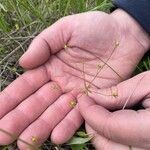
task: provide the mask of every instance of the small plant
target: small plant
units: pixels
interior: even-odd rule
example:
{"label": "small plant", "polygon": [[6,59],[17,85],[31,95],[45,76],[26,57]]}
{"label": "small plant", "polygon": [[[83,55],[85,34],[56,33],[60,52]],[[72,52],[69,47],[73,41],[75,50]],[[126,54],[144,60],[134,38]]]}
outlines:
{"label": "small plant", "polygon": [[[105,63],[103,60],[104,64],[102,66],[98,64],[97,67],[96,65],[97,70],[93,78],[90,82],[87,83],[86,81],[85,72],[85,63],[81,63],[83,64],[83,70],[82,72],[83,76],[84,88],[82,92],[82,94],[84,94],[89,95],[87,94],[91,93],[95,91],[91,91],[92,85],[95,79],[97,78],[101,71],[104,67],[105,65],[109,66],[108,63],[108,62],[111,57],[112,56],[110,56]],[[92,137],[89,137],[88,135],[81,133],[83,132],[78,132],[78,137],[73,137],[69,143],[71,145],[72,149],[72,150],[79,148],[79,150],[84,149],[85,147],[85,143],[89,141]],[[0,129],[1,132],[5,133],[11,137],[12,139],[16,139],[28,145],[30,147],[28,148],[34,149],[38,149],[38,148],[34,146],[37,143],[38,139],[37,137],[33,136],[31,137],[31,141],[34,145],[30,144],[23,140],[16,137],[15,135],[11,134],[4,130]],[[75,107],[77,103],[76,104],[76,100],[72,100],[69,102],[69,106],[73,108]],[[60,90],[60,87],[58,85],[54,84],[53,83],[52,88],[56,90]],[[117,93],[113,92],[112,91],[112,96],[117,97]],[[110,54],[112,55],[116,48],[117,48],[118,44],[117,45],[117,46],[115,44],[115,48],[114,48],[112,53]],[[70,46],[66,45],[65,44],[64,48],[68,48]],[[100,93],[96,93],[99,94],[105,95],[106,94]],[[113,69],[112,69],[113,71],[115,70]],[[83,136],[84,134],[84,138]]]}
{"label": "small plant", "polygon": [[[16,75],[18,76],[24,71],[20,68],[19,68],[16,62],[21,55],[27,48],[31,39],[45,28],[57,20],[65,15],[68,15],[81,12],[97,10],[103,10],[109,12],[112,5],[111,0],[68,0],[22,0],[2,0],[0,3],[0,34],[1,32],[0,39],[0,75],[1,73],[0,80],[0,88],[2,89],[7,86],[11,81],[15,79]],[[94,76],[91,81],[87,82],[86,77],[85,66],[85,62],[81,62],[82,66],[83,66],[82,70],[84,86],[81,92],[81,96],[84,94],[89,95],[93,93],[99,95],[108,96],[112,96],[114,99],[119,97],[118,89],[114,90],[110,89],[110,94],[102,93],[96,91],[92,89],[95,80],[100,74],[105,65],[108,67],[122,80],[123,80],[119,73],[114,70],[108,62],[116,48],[120,45],[120,41],[117,39],[113,43],[113,48],[112,53],[109,58],[105,61],[96,55],[95,56],[100,62],[95,65],[96,71]],[[72,150],[81,150],[88,149],[86,145],[90,141],[92,137],[88,135],[84,132],[78,132],[73,139],[71,146]],[[0,131],[6,134],[16,141],[16,139],[28,145],[29,149],[39,149],[34,146],[38,139],[37,137],[33,136],[31,139],[32,144],[29,143],[21,139],[17,139],[17,136],[6,131],[0,128]],[[139,71],[146,70],[150,70],[150,60],[148,56],[148,60],[143,60],[142,67],[138,67]],[[49,140],[48,142],[42,145],[49,145],[45,148],[42,149],[50,149],[51,144],[53,149],[60,150],[62,146],[58,146],[52,145]],[[68,105],[73,109],[77,104],[76,100],[71,100]],[[123,109],[125,109],[129,101],[131,96],[134,94],[135,88],[132,93],[126,101],[124,105]],[[60,90],[60,87],[57,85],[53,85],[49,88],[56,90]],[[6,150],[10,149],[8,145],[0,148],[0,150]],[[70,46],[64,44],[64,49],[66,49]],[[139,81],[137,85],[141,82]]]}
{"label": "small plant", "polygon": [[[98,58],[100,61],[100,63],[103,62],[103,65],[99,64],[96,65],[96,67],[97,69],[95,74],[92,80],[87,83],[85,75],[85,63],[83,62],[81,62],[82,66],[83,66],[82,71],[83,76],[84,88],[82,92],[81,90],[82,95],[81,96],[84,94],[89,95],[89,93],[93,93],[91,92],[105,96],[114,96],[112,97],[117,98],[118,96],[118,91],[117,93],[118,89],[117,91],[112,91],[110,95],[109,95],[95,91],[91,89],[94,81],[98,76],[99,74],[100,76],[100,73],[105,66],[108,66],[118,77],[122,79],[123,78],[119,75],[120,74],[116,72],[108,63],[111,57],[115,51],[118,46],[119,46],[119,42],[116,40],[113,44],[114,46],[112,51],[110,55],[107,59],[106,62],[102,60],[102,59],[97,56],[95,57]],[[68,45],[67,47],[69,47]]]}

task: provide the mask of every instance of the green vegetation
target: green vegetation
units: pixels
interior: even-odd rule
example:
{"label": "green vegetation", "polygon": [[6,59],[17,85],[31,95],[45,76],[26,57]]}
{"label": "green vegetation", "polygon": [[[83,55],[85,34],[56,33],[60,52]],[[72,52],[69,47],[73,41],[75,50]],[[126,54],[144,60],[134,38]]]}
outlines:
{"label": "green vegetation", "polygon": [[[0,89],[4,88],[24,71],[19,67],[18,62],[19,57],[25,52],[30,42],[37,34],[60,18],[67,15],[88,11],[99,10],[109,12],[110,8],[113,6],[110,0],[0,0]],[[74,150],[87,150],[92,148],[86,144],[91,138],[87,136],[84,132],[80,131],[72,139],[69,144],[65,144],[61,146],[57,146],[52,144],[48,141],[44,143],[41,149],[49,149],[60,150],[72,148],[70,149]],[[139,66],[143,70],[150,70],[150,57],[145,57],[142,61]],[[7,150],[16,148],[16,143],[8,146],[0,146],[0,150]]]}

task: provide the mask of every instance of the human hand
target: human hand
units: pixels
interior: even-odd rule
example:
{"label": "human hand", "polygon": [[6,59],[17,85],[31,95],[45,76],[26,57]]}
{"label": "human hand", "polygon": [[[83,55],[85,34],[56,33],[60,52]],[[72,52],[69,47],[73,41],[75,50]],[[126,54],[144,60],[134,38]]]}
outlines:
{"label": "human hand", "polygon": [[[150,71],[147,71],[117,85],[118,93],[118,97],[116,98],[110,97],[112,98],[103,97],[99,98],[99,102],[103,105],[107,105],[107,107],[113,108],[115,107],[121,109],[113,112],[108,111],[103,107],[95,103],[92,99],[85,95],[79,98],[79,107],[80,111],[86,122],[86,129],[88,133],[93,137],[93,143],[98,150],[149,150],[150,148],[150,133],[149,135],[150,127],[150,88],[150,83],[149,85],[150,77]],[[130,108],[134,105],[139,104],[137,103],[141,103],[144,108],[136,110],[130,109],[124,109],[126,108]],[[108,89],[104,89],[109,93]]]}
{"label": "human hand", "polygon": [[[53,142],[60,144],[66,141],[71,137],[82,122],[82,118],[78,110],[78,105],[73,110],[70,106],[70,103],[74,102],[79,91],[85,89],[85,79],[94,90],[104,87],[108,87],[115,84],[128,77],[129,77],[135,67],[148,48],[149,45],[147,44],[148,38],[144,31],[130,18],[128,18],[123,11],[119,10],[119,11],[110,15],[102,12],[90,12],[66,17],[60,20],[50,27],[45,30],[34,39],[27,52],[22,57],[20,61],[21,66],[28,69],[35,68],[35,69],[28,71],[22,75],[11,84],[3,91],[0,94],[1,105],[0,106],[0,128],[12,134],[15,134],[14,139],[2,132],[0,134],[0,145],[8,144],[14,141],[18,137],[29,143],[37,145],[43,143],[51,133],[51,138]],[[20,149],[25,149],[29,146],[18,140],[18,145]],[[95,77],[97,70],[101,72]],[[132,62],[128,61],[134,57]],[[128,21],[122,19],[126,17]]]}

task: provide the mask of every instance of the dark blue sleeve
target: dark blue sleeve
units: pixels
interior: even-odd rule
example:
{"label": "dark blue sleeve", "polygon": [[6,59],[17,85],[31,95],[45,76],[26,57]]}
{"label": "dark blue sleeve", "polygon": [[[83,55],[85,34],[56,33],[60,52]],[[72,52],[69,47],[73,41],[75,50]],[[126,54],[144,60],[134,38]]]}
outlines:
{"label": "dark blue sleeve", "polygon": [[124,10],[138,21],[139,23],[145,30],[147,32],[150,34],[150,0],[114,0],[113,2],[115,5],[116,6],[119,8],[123,9]]}

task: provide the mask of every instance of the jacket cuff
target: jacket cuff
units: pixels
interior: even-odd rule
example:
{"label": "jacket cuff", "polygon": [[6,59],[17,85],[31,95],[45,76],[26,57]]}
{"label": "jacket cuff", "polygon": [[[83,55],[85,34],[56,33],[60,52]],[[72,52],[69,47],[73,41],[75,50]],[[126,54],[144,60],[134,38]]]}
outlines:
{"label": "jacket cuff", "polygon": [[136,19],[146,32],[148,32],[149,35],[150,33],[150,0],[114,0],[113,2],[115,6],[124,10],[134,18]]}

